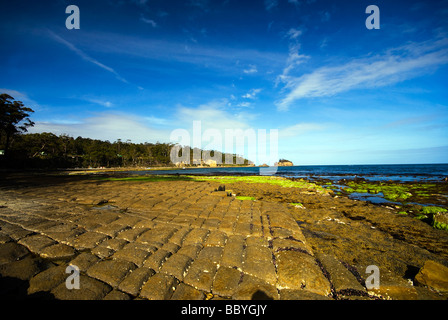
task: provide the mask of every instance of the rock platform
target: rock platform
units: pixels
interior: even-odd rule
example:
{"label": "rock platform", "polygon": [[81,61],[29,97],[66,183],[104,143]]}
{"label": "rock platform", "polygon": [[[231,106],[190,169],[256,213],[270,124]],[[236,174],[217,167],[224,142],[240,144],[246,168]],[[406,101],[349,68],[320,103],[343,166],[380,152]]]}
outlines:
{"label": "rock platform", "polygon": [[[65,299],[112,299],[116,300],[141,299],[157,300],[268,299],[446,299],[448,295],[440,285],[436,289],[412,283],[412,279],[426,261],[435,261],[444,267],[448,238],[442,233],[437,233],[441,254],[418,245],[418,240],[404,241],[390,236],[386,225],[375,224],[374,218],[363,218],[348,209],[359,204],[349,199],[333,199],[330,195],[313,194],[308,191],[294,190],[294,201],[301,200],[305,208],[298,208],[285,202],[274,201],[268,197],[255,201],[242,201],[217,190],[218,184],[210,182],[176,181],[146,182],[102,181],[86,179],[52,178],[44,182],[37,179],[27,179],[9,186],[1,185],[0,198],[0,297],[28,297]],[[377,264],[381,272],[381,285],[379,289],[368,290],[365,281],[369,275],[365,271],[368,264]],[[69,274],[65,269],[70,265],[76,266],[80,271],[79,289],[68,289],[66,283]],[[381,246],[368,242],[372,231],[382,241]],[[389,251],[394,253],[391,257],[397,263],[383,262]],[[232,186],[232,190],[244,190],[248,186],[243,183]],[[415,258],[408,262],[403,248]],[[360,258],[364,251],[365,259]]]}

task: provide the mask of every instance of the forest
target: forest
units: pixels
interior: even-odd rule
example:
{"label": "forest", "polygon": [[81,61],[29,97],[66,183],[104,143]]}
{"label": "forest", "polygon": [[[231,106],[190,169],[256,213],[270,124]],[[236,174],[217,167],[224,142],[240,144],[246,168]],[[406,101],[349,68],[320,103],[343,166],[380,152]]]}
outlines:
{"label": "forest", "polygon": [[[0,94],[0,167],[25,169],[38,168],[42,169],[71,168],[130,167],[147,167],[176,166],[170,160],[170,153],[174,143],[133,143],[129,140],[123,141],[119,139],[113,142],[81,137],[74,138],[66,134],[56,135],[50,132],[36,133],[27,133],[29,127],[33,126],[34,122],[30,120],[30,114],[35,111],[24,106],[22,102],[16,101],[10,96],[6,94]],[[193,152],[191,152],[190,163],[193,164]],[[248,165],[248,161],[244,158],[244,164]],[[233,154],[235,164],[237,156]],[[224,164],[225,154],[222,154]]]}

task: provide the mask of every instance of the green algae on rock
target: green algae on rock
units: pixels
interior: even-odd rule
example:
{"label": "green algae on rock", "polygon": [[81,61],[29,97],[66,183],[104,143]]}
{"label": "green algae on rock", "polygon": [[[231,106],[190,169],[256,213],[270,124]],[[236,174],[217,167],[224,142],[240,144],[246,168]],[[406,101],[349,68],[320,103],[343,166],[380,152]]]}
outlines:
{"label": "green algae on rock", "polygon": [[254,197],[246,196],[236,196],[236,199],[239,200],[250,200],[252,201],[256,199]]}
{"label": "green algae on rock", "polygon": [[271,176],[199,176],[177,175],[176,176],[170,175],[146,175],[144,176],[116,177],[106,177],[96,178],[98,179],[110,181],[133,181],[148,182],[171,181],[177,181],[218,182],[222,184],[228,184],[241,182],[246,183],[264,183],[271,184],[286,188],[296,188],[309,189],[321,193],[329,193],[329,191],[317,184],[301,179],[295,179],[293,180],[281,177]]}

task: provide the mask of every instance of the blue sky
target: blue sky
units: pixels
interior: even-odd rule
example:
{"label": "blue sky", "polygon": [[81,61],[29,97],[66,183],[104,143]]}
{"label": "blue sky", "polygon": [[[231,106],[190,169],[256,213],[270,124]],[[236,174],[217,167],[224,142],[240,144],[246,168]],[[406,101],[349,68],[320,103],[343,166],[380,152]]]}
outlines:
{"label": "blue sky", "polygon": [[[140,142],[170,142],[170,132],[178,128],[192,132],[193,121],[201,121],[202,130],[215,129],[224,134],[224,129],[278,129],[278,155],[299,165],[328,164],[446,163],[448,159],[448,1],[385,1],[259,0],[255,1],[171,0],[17,1],[2,2],[0,14],[0,92],[6,92],[35,110],[32,119],[36,124],[29,132],[49,132],[114,141],[118,139]],[[372,3],[380,8],[380,30],[368,30],[364,24],[368,16],[364,11]],[[72,3],[80,8],[80,29],[67,30],[65,8]],[[208,145],[206,141],[201,141],[201,148]]]}

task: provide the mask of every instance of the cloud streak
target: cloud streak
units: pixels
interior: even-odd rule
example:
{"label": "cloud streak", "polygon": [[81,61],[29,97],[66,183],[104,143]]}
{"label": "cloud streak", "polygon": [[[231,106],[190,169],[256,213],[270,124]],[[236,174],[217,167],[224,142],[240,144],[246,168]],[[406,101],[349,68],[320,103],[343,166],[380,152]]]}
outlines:
{"label": "cloud streak", "polygon": [[301,99],[331,96],[354,89],[365,88],[377,88],[407,80],[434,70],[439,66],[448,63],[448,38],[438,40],[421,43],[414,43],[389,50],[385,54],[361,59],[353,59],[347,63],[341,65],[320,67],[312,72],[301,76],[291,76],[284,72],[279,78],[281,82],[285,83],[284,90],[288,91],[285,97],[277,102],[277,110],[286,111],[295,102]]}
{"label": "cloud streak", "polygon": [[113,74],[120,81],[128,84],[129,82],[118,74],[114,69],[106,65],[91,57],[68,41],[59,36],[53,32],[49,30],[47,30],[51,38],[56,41],[64,45],[70,50],[79,56],[83,59]]}
{"label": "cloud streak", "polygon": [[45,132],[51,132],[58,135],[63,134],[67,134],[76,137],[80,136],[103,140],[115,141],[118,139],[126,140],[131,138],[133,142],[141,143],[146,142],[167,141],[169,136],[169,130],[154,129],[150,126],[140,117],[127,114],[120,114],[102,113],[76,121],[71,122],[63,121],[36,121],[34,127],[29,130],[30,133]]}
{"label": "cloud streak", "polygon": [[145,18],[146,17],[142,16],[140,17],[140,21],[145,22],[143,23],[151,25],[154,29],[155,28],[157,27],[157,23],[154,20]]}

